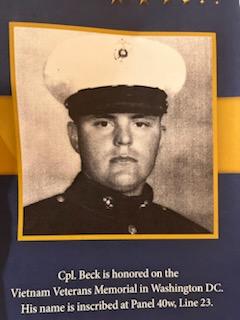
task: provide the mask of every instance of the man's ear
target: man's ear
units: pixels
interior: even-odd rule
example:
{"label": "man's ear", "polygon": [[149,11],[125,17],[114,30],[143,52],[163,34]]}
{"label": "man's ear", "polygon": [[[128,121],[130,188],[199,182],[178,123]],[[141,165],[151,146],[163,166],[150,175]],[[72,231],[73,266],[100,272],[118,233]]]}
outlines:
{"label": "man's ear", "polygon": [[67,129],[70,142],[74,150],[78,153],[79,153],[79,149],[78,136],[78,130],[77,126],[74,122],[70,121],[69,121],[67,125]]}
{"label": "man's ear", "polygon": [[163,143],[165,142],[163,142],[164,138],[164,133],[166,130],[166,126],[162,124],[162,116],[160,119],[160,132],[159,147],[159,152],[161,151]]}

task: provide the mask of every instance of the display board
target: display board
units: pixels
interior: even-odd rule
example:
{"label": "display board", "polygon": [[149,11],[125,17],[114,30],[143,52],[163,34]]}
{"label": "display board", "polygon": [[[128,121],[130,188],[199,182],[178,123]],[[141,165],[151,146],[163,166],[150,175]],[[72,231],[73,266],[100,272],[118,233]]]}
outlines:
{"label": "display board", "polygon": [[238,39],[240,7],[238,1],[98,1],[62,1],[33,3],[29,1],[1,3],[1,36],[0,52],[1,70],[0,103],[1,121],[0,128],[1,168],[0,185],[2,205],[1,213],[1,319],[123,319],[157,319],[239,319],[238,293],[240,256],[238,244],[240,169],[240,142],[239,43]]}

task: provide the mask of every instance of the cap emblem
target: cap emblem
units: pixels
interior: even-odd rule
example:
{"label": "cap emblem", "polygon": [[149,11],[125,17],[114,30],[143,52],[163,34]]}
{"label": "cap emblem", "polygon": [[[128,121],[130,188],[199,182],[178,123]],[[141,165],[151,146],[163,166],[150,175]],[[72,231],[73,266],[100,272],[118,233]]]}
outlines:
{"label": "cap emblem", "polygon": [[126,58],[128,56],[128,52],[127,49],[123,48],[121,49],[119,49],[118,54],[120,58]]}
{"label": "cap emblem", "polygon": [[117,60],[121,62],[122,61],[128,57],[129,53],[129,44],[123,39],[121,39],[119,44],[118,44],[116,49],[114,51],[114,56],[115,60]]}

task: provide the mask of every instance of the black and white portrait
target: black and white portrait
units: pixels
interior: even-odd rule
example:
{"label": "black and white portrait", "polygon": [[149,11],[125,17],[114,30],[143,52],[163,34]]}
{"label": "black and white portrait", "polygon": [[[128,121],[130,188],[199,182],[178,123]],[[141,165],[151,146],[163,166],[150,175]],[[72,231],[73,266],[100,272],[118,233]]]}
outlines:
{"label": "black and white portrait", "polygon": [[215,91],[214,56],[214,38],[212,34],[137,33],[131,32],[103,32],[97,30],[40,27],[26,24],[14,27],[14,67],[22,172],[20,182],[21,194],[20,218],[23,236],[72,236],[97,235],[101,238],[105,235],[126,235],[133,238],[139,235],[154,235],[158,238],[180,235],[210,235],[214,233],[214,222],[216,218],[216,195],[217,181],[214,95]]}

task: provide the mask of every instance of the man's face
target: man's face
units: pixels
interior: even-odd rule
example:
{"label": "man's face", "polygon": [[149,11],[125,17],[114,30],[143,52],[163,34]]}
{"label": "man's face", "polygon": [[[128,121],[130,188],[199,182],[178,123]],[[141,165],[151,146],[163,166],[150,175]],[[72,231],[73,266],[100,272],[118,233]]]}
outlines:
{"label": "man's face", "polygon": [[110,114],[81,116],[76,125],[73,123],[69,123],[69,134],[73,147],[79,152],[82,162],[82,171],[91,179],[98,182],[103,185],[119,191],[127,195],[137,195],[141,193],[143,185],[153,169],[158,151],[161,134],[160,116],[145,115],[130,113],[112,113]]}

